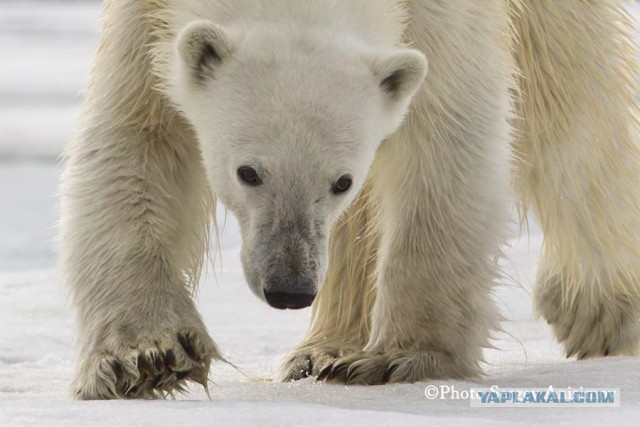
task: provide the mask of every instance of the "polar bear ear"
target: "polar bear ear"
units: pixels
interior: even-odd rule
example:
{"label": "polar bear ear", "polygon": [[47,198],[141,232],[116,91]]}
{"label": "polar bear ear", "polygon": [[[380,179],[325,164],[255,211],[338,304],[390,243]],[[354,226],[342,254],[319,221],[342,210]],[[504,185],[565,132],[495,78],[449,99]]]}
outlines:
{"label": "polar bear ear", "polygon": [[393,104],[403,103],[409,100],[416,92],[425,78],[427,73],[428,65],[426,57],[421,52],[411,49],[403,49],[392,53],[375,57],[371,59],[370,64],[373,74],[378,80],[380,88],[388,97],[389,101]]}
{"label": "polar bear ear", "polygon": [[235,52],[236,48],[234,44],[221,27],[209,21],[204,20],[192,22],[184,28],[178,37],[177,44],[178,52],[183,62],[191,72],[192,76],[197,80],[202,81],[214,76],[215,68],[227,58]]}

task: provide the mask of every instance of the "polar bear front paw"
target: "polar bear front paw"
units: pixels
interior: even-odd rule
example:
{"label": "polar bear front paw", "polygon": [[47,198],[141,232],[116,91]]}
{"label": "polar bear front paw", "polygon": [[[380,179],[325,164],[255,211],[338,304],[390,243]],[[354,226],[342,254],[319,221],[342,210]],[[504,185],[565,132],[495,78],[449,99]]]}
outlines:
{"label": "polar bear front paw", "polygon": [[341,347],[329,345],[322,345],[320,346],[303,346],[295,350],[287,356],[281,365],[274,379],[277,382],[287,382],[300,380],[309,377],[317,377],[324,369],[333,364],[336,359],[355,353],[358,349],[350,347]]}
{"label": "polar bear front paw", "polygon": [[[220,358],[213,342],[206,332],[189,329],[174,332],[169,330],[153,334],[139,336],[135,345],[127,345],[125,340],[113,346],[103,344],[86,357],[81,364],[81,368],[73,387],[75,397],[82,400],[132,398],[157,398],[164,397],[175,391],[184,392],[188,380],[202,385],[206,389],[211,360]],[[120,342],[111,339],[111,343]]]}
{"label": "polar bear front paw", "polygon": [[338,359],[321,371],[318,377],[319,381],[323,380],[347,384],[370,385],[377,385],[389,383],[411,383],[428,379],[457,378],[478,378],[479,366],[475,363],[468,363],[439,352],[405,351],[399,351],[378,353],[372,352],[362,352]]}

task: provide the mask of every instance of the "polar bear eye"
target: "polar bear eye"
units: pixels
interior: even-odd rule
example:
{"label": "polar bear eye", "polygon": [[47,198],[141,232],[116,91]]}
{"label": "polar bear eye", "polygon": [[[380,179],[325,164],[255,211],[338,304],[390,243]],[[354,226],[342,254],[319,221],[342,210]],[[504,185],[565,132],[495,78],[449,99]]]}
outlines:
{"label": "polar bear eye", "polygon": [[343,175],[333,184],[331,192],[336,195],[341,194],[346,192],[351,188],[352,182],[352,177],[349,175]]}
{"label": "polar bear eye", "polygon": [[262,184],[262,182],[255,169],[249,166],[242,166],[237,169],[237,174],[240,180],[247,185],[252,186],[258,186]]}

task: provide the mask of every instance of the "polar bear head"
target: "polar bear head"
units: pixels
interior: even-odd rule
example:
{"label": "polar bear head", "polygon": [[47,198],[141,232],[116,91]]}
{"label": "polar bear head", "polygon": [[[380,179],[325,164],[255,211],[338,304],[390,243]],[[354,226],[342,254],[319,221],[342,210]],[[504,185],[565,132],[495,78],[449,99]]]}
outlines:
{"label": "polar bear head", "polygon": [[423,53],[409,49],[380,50],[345,36],[321,29],[258,25],[247,28],[223,28],[208,21],[196,21],[187,26],[177,38],[171,95],[197,132],[212,192],[238,217],[243,239],[242,260],[246,278],[254,293],[276,308],[300,308],[310,305],[323,280],[326,268],[329,232],[333,223],[354,199],[364,182],[378,146],[384,138],[397,129],[406,113],[411,99],[425,77],[427,64]]}

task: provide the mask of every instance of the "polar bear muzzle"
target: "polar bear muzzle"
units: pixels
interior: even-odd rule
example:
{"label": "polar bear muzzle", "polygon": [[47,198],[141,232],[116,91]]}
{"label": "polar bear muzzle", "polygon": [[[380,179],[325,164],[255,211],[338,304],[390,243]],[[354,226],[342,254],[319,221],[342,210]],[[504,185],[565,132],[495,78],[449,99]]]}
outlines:
{"label": "polar bear muzzle", "polygon": [[310,306],[316,295],[318,288],[317,283],[320,279],[318,272],[318,268],[324,258],[317,249],[324,239],[324,233],[319,230],[313,230],[309,220],[302,215],[298,215],[294,221],[285,221],[275,226],[275,233],[260,244],[264,250],[258,252],[264,263],[261,272],[262,291],[266,301],[271,306],[278,309],[298,309]]}

